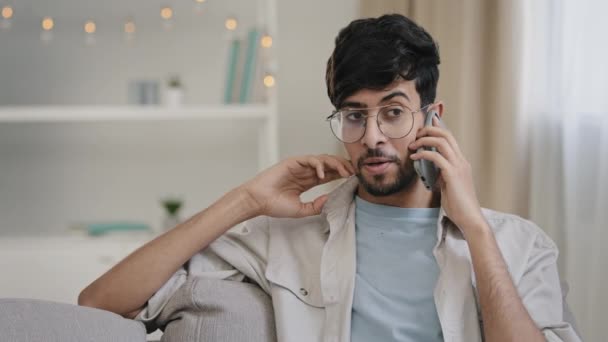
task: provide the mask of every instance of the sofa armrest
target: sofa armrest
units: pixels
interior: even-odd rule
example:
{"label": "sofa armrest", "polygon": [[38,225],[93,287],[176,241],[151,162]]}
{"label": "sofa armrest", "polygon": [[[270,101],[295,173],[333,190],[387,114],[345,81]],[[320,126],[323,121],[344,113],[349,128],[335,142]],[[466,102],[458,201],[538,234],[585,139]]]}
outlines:
{"label": "sofa armrest", "polygon": [[2,341],[17,341],[40,342],[56,341],[69,342],[96,341],[128,342],[135,341],[146,342],[146,332],[142,323],[124,318],[111,312],[68,304],[28,299],[0,299],[0,329],[2,336]]}

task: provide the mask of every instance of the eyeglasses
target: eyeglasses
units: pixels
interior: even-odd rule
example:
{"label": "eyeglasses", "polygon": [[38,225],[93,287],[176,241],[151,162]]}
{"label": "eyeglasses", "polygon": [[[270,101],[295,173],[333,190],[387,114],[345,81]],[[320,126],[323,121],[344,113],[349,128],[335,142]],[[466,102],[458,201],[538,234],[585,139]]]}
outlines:
{"label": "eyeglasses", "polygon": [[[398,139],[407,136],[412,130],[414,123],[414,114],[422,111],[433,104],[430,104],[414,111],[404,106],[395,104],[370,108],[348,108],[335,111],[325,119],[330,123],[330,128],[337,139],[345,143],[353,143],[358,141],[365,135],[367,124],[367,118],[375,116],[379,130],[387,137],[393,139]],[[367,112],[374,109],[378,109],[377,115],[368,115]]]}

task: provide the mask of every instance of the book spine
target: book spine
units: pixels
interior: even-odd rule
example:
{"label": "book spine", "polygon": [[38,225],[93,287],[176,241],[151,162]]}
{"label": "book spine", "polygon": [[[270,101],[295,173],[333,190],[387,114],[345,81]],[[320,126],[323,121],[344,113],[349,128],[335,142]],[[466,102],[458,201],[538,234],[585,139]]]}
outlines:
{"label": "book spine", "polygon": [[249,31],[247,42],[247,46],[246,55],[241,86],[241,90],[239,96],[239,103],[246,103],[250,101],[250,95],[255,76],[255,69],[259,43],[260,33],[257,29],[253,29]]}
{"label": "book spine", "polygon": [[229,50],[229,59],[227,69],[227,74],[225,87],[224,94],[224,103],[229,104],[233,102],[233,94],[235,86],[236,75],[236,71],[238,63],[238,59],[240,47],[240,41],[236,38],[231,41],[231,44]]}

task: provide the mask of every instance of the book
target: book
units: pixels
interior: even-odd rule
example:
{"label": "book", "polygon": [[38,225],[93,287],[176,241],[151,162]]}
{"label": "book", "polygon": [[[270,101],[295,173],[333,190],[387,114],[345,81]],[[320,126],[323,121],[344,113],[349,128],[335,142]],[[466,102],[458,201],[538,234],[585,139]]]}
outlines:
{"label": "book", "polygon": [[246,44],[246,50],[244,56],[242,78],[239,95],[239,103],[247,103],[251,102],[251,95],[255,80],[257,65],[257,61],[259,50],[259,41],[262,33],[257,28],[253,28],[248,32]]}
{"label": "book", "polygon": [[230,43],[228,54],[228,62],[226,74],[226,80],[224,92],[224,103],[227,104],[233,103],[235,92],[237,88],[237,70],[239,62],[239,58],[241,47],[241,42],[238,38],[233,38]]}

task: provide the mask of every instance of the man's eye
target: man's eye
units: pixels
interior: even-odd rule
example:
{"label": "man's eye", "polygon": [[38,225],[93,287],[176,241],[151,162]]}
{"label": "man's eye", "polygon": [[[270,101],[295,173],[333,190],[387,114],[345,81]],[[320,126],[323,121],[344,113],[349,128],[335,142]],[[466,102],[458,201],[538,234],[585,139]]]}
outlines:
{"label": "man's eye", "polygon": [[389,117],[397,117],[403,114],[403,110],[400,108],[390,108],[387,112]]}
{"label": "man's eye", "polygon": [[363,113],[359,112],[349,112],[345,114],[345,118],[348,120],[353,121],[358,121],[364,118],[364,117]]}

